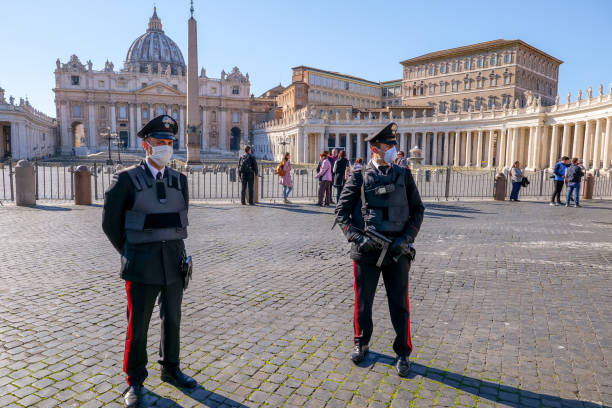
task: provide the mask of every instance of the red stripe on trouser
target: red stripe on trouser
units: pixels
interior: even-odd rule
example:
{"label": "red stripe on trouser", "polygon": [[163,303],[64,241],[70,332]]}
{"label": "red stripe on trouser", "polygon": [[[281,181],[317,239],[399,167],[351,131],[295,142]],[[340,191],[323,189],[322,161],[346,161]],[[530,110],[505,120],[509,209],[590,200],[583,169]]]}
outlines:
{"label": "red stripe on trouser", "polygon": [[359,329],[357,319],[357,297],[356,276],[356,270],[355,272],[356,266],[356,262],[355,259],[353,264],[354,280],[354,292],[355,296],[354,305],[354,324],[355,336],[359,336]]}
{"label": "red stripe on trouser", "polygon": [[[131,281],[126,281],[127,304],[128,312],[128,324],[126,340],[125,345],[125,349],[123,369],[127,375],[127,364],[129,352],[130,347],[132,338],[132,305],[130,293],[130,287]],[[125,378],[128,382],[129,385],[129,378]]]}
{"label": "red stripe on trouser", "polygon": [[406,293],[406,298],[408,313],[407,332],[407,345],[410,349],[412,351],[411,339],[410,328],[410,315],[409,296],[409,281],[408,281]]}

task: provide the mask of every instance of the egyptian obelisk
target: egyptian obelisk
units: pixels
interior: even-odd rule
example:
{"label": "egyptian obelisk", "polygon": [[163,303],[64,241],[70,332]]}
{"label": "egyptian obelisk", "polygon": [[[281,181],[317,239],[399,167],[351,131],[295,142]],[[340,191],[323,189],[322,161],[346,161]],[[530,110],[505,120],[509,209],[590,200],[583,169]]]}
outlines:
{"label": "egyptian obelisk", "polygon": [[201,121],[199,105],[198,65],[197,48],[197,23],[193,16],[194,9],[193,2],[192,0],[190,10],[191,16],[188,22],[188,51],[187,74],[187,116],[186,120],[187,124],[187,165],[201,165],[200,153],[201,143],[200,139],[201,131]]}

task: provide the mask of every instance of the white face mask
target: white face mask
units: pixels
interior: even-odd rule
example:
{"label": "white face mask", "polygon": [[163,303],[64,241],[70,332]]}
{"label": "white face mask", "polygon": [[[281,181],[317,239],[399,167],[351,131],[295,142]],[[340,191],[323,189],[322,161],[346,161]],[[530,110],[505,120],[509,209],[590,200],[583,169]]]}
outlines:
{"label": "white face mask", "polygon": [[394,146],[384,152],[384,160],[385,162],[390,164],[393,163],[394,160],[397,153],[397,150],[395,146]]}
{"label": "white face mask", "polygon": [[172,146],[167,145],[153,146],[149,144],[153,152],[147,156],[152,160],[159,166],[165,166],[168,162],[173,154],[173,150]]}

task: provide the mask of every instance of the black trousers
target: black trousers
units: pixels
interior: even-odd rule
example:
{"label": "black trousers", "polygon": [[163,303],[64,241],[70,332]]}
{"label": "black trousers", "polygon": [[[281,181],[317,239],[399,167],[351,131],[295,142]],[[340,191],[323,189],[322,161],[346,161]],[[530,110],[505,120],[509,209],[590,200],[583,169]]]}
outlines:
{"label": "black trousers", "polygon": [[364,345],[369,343],[373,331],[372,308],[379,277],[382,271],[384,283],[386,289],[391,320],[396,333],[393,349],[398,355],[408,357],[412,350],[410,334],[409,287],[409,277],[410,261],[406,256],[402,256],[399,260],[388,265],[383,264],[380,269],[375,265],[354,261],[354,288],[355,294],[354,317],[354,343]]}
{"label": "black trousers", "polygon": [[249,175],[242,175],[241,180],[242,185],[241,192],[241,203],[246,205],[246,196],[245,198],[246,192],[247,187],[248,185],[249,199],[249,203],[252,204],[254,203],[254,174]]}
{"label": "black trousers", "polygon": [[183,285],[182,281],[166,286],[144,284],[130,281],[126,281],[128,327],[125,346],[124,363],[123,369],[127,376],[128,385],[142,385],[148,374],[146,367],[148,361],[146,348],[149,323],[157,297],[160,307],[160,316],[162,323],[162,330],[159,351],[160,358],[159,363],[167,367],[177,367],[179,363],[181,306],[183,293]]}
{"label": "black trousers", "polygon": [[564,181],[560,180],[562,181],[555,180],[555,188],[553,194],[551,198],[551,202],[555,203],[555,197],[557,203],[560,203],[560,196],[564,185]]}

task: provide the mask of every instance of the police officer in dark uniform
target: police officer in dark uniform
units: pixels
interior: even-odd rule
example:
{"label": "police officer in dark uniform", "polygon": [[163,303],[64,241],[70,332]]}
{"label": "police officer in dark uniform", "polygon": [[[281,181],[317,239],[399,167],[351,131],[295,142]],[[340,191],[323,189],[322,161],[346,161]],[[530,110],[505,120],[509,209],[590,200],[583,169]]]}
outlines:
{"label": "police officer in dark uniform", "polygon": [[[350,357],[356,365],[365,359],[373,329],[372,308],[379,277],[382,273],[387,294],[391,318],[396,335],[393,347],[397,355],[395,366],[399,375],[404,377],[409,374],[410,366],[407,359],[411,352],[409,301],[408,291],[409,285],[408,275],[414,251],[411,247],[418,233],[423,220],[424,207],[410,170],[392,164],[396,154],[396,123],[391,123],[378,133],[365,139],[371,145],[372,159],[362,170],[353,172],[346,183],[336,207],[336,219],[348,241],[352,243],[350,256],[354,261],[354,284],[355,294],[354,317],[354,349]],[[375,234],[392,241],[384,258],[379,261],[383,247],[380,240],[371,238]],[[366,231],[375,231],[371,235]]]}
{"label": "police officer in dark uniform", "polygon": [[121,278],[126,281],[128,323],[123,368],[127,375],[128,388],[124,396],[126,407],[137,407],[141,399],[142,385],[147,376],[147,331],[156,299],[158,299],[162,329],[159,351],[161,368],[161,379],[179,387],[195,387],[196,381],[182,373],[179,367],[181,305],[184,285],[181,265],[185,255],[184,240],[187,236],[188,189],[186,176],[165,166],[172,154],[172,148],[178,128],[176,121],[171,116],[163,115],[150,120],[139,133],[147,157],[144,161],[115,175],[113,182],[105,194],[102,227],[110,242],[121,255]]}

